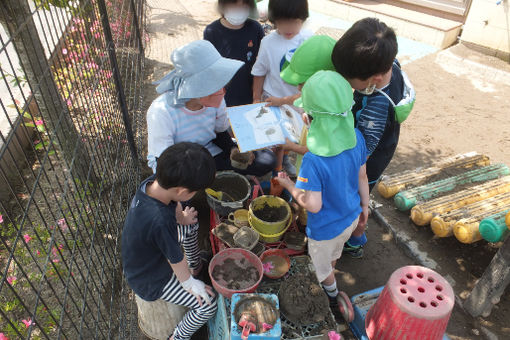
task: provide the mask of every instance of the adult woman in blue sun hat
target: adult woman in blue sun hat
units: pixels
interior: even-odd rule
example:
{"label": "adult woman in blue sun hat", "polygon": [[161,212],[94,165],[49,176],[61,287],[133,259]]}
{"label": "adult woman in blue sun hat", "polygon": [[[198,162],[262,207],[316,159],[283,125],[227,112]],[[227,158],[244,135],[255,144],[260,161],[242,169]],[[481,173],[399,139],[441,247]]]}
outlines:
{"label": "adult woman in blue sun hat", "polygon": [[[172,51],[171,60],[175,69],[156,82],[157,86],[156,91],[161,95],[153,101],[147,112],[148,146],[148,165],[155,171],[158,157],[168,147],[180,142],[193,142],[205,146],[214,158],[217,170],[231,170],[230,155],[235,146],[228,132],[229,122],[226,111],[226,104],[224,99],[226,86],[242,66],[244,62],[222,57],[209,41],[197,40]],[[245,170],[233,169],[241,173],[258,176],[262,176],[273,169],[276,161],[274,154],[268,150],[255,151],[252,163]]]}

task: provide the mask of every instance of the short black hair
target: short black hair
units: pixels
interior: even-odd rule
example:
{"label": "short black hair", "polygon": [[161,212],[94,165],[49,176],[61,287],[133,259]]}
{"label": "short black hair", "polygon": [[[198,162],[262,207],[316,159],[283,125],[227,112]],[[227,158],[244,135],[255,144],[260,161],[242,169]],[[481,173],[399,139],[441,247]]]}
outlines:
{"label": "short black hair", "polygon": [[308,0],[269,0],[268,9],[268,20],[274,24],[277,20],[286,19],[300,19],[304,21],[309,17]]}
{"label": "short black hair", "polygon": [[[226,5],[233,4],[237,4],[239,0],[218,0],[218,6],[220,9]],[[256,0],[241,0],[242,4],[248,5],[250,8],[250,9],[254,10],[256,8],[255,1]]]}
{"label": "short black hair", "polygon": [[396,57],[398,50],[398,46],[396,36],[394,30],[376,18],[366,18],[356,22],[338,41],[335,46],[332,53],[332,61],[337,71],[344,77],[348,79],[356,78],[365,80],[372,76],[389,71]]}
{"label": "short black hair", "polygon": [[156,179],[161,187],[165,189],[176,187],[182,187],[186,188],[191,192],[201,190],[210,186],[214,180],[216,169],[214,159],[206,148],[196,143],[182,142],[171,146],[164,150],[157,161],[156,175]]}

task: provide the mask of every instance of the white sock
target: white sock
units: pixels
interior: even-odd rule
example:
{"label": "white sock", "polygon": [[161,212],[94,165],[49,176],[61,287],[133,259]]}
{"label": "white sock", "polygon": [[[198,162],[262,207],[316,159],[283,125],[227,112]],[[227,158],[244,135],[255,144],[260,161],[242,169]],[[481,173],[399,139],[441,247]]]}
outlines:
{"label": "white sock", "polygon": [[335,280],[333,284],[329,285],[322,284],[323,287],[328,295],[328,296],[333,298],[337,296],[338,294],[338,292],[336,280]]}

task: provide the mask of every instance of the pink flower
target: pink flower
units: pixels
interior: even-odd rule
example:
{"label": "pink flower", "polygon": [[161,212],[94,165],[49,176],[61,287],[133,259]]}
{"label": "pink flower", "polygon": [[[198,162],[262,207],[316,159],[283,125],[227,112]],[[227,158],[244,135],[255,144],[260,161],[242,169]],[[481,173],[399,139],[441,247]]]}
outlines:
{"label": "pink flower", "polygon": [[340,340],[342,339],[341,335],[337,333],[334,331],[330,331],[329,330],[328,335],[329,340]]}
{"label": "pink flower", "polygon": [[4,215],[0,214],[0,223],[3,223],[4,219],[3,221],[3,216]]}
{"label": "pink flower", "polygon": [[41,254],[39,250],[36,250],[36,254],[39,256]]}
{"label": "pink flower", "polygon": [[37,126],[45,124],[43,123],[45,122],[41,119],[42,120],[36,120],[35,123]]}
{"label": "pink flower", "polygon": [[26,243],[29,243],[32,238],[31,237],[29,234],[26,234],[23,236]]}
{"label": "pink flower", "polygon": [[63,47],[62,52],[63,55],[67,55],[68,51],[65,47],[64,49]]}
{"label": "pink flower", "polygon": [[40,143],[40,140],[35,140],[33,143],[36,145]]}
{"label": "pink flower", "polygon": [[108,140],[111,140],[113,138],[111,137],[113,136],[109,135],[107,136]]}
{"label": "pink flower", "polygon": [[61,250],[63,249],[63,244],[59,244],[58,249]]}
{"label": "pink flower", "polygon": [[17,277],[15,276],[10,276],[8,277],[7,278],[7,282],[11,285],[17,281]]}
{"label": "pink flower", "polygon": [[34,324],[32,320],[30,318],[28,319],[24,319],[21,321],[25,324],[26,328],[28,328],[32,325]]}
{"label": "pink flower", "polygon": [[266,273],[270,273],[273,268],[274,270],[274,266],[271,262],[267,262],[263,264],[263,271]]}
{"label": "pink flower", "polygon": [[69,99],[67,99],[66,103],[69,107],[70,106],[72,105],[72,101]]}
{"label": "pink flower", "polygon": [[53,259],[52,262],[54,263],[58,263],[59,261],[59,259]]}
{"label": "pink flower", "polygon": [[51,251],[54,257],[57,257],[58,256],[57,249],[58,248],[53,247]]}
{"label": "pink flower", "polygon": [[63,217],[61,220],[60,218],[57,222],[59,226],[62,231],[67,231],[69,227],[68,226],[66,221]]}
{"label": "pink flower", "polygon": [[9,340],[9,338],[8,337],[3,334],[5,333],[0,333],[0,340]]}

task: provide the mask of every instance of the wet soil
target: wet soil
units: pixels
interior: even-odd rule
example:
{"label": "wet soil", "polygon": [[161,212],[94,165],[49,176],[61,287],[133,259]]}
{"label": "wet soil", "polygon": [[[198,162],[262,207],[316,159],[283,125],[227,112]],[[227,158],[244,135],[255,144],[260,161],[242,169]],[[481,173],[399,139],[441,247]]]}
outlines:
{"label": "wet soil", "polygon": [[261,220],[267,222],[279,222],[284,220],[287,216],[287,211],[286,207],[282,206],[278,207],[272,207],[268,204],[264,204],[262,208],[254,211],[254,215]]}
{"label": "wet soil", "polygon": [[222,223],[212,230],[213,234],[230,247],[234,247],[235,246],[235,242],[233,238],[234,234],[238,231],[238,228],[232,225]]}
{"label": "wet soil", "polygon": [[223,264],[217,266],[213,269],[212,276],[216,282],[222,286],[232,290],[244,290],[254,285],[259,280],[259,273],[256,267],[250,263],[245,259],[236,260],[232,259],[226,259]]}
{"label": "wet soil", "polygon": [[271,263],[273,267],[267,274],[271,275],[272,276],[281,276],[285,274],[289,269],[289,265],[287,261],[282,257],[277,255],[272,255],[265,257],[263,261],[264,265],[266,263]]}
{"label": "wet soil", "polygon": [[330,311],[329,306],[329,301],[325,293],[317,281],[314,273],[297,273],[284,281],[281,286],[279,293],[280,307],[282,312],[288,320],[296,324],[303,325],[307,325],[323,321],[325,320],[326,316]]}
{"label": "wet soil", "polygon": [[237,324],[243,315],[256,325],[256,329],[253,333],[263,333],[262,324],[265,323],[274,327],[279,316],[279,313],[275,306],[272,302],[260,297],[254,296],[250,296],[239,301],[234,310],[234,316]]}
{"label": "wet soil", "polygon": [[242,200],[247,196],[249,189],[244,181],[238,178],[228,177],[230,178],[216,178],[211,187],[214,191],[221,191],[227,194],[227,199],[228,197],[230,201],[230,197],[234,199],[234,201],[238,201]]}

